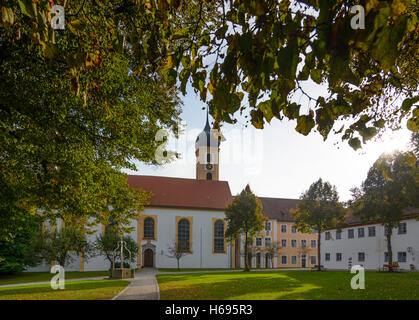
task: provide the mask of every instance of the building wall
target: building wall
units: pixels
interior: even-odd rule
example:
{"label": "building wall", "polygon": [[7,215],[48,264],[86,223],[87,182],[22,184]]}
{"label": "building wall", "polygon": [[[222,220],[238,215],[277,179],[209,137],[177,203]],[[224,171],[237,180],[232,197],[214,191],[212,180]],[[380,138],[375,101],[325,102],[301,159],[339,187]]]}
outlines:
{"label": "building wall", "polygon": [[[307,256],[306,257],[306,267],[312,267],[317,264],[317,233],[302,233],[297,231],[294,233],[292,233],[292,226],[296,225],[292,222],[285,222],[277,221],[277,241],[282,244],[282,240],[286,240],[286,246],[284,247],[282,246],[277,258],[277,263],[278,267],[288,267],[293,268],[298,267],[302,267],[302,263],[303,255]],[[291,240],[297,240],[297,247],[295,248],[291,246]],[[311,240],[316,240],[316,245],[313,249],[311,246]],[[306,248],[302,247],[301,240],[306,240]],[[296,264],[292,264],[292,256],[296,256]],[[286,256],[287,263],[282,263],[282,256]],[[286,232],[282,232],[281,226],[286,225]],[[311,263],[311,256],[315,257],[315,263]]]}
{"label": "building wall", "polygon": [[[361,265],[368,269],[378,269],[383,267],[385,252],[387,252],[387,245],[383,226],[379,224],[370,224],[366,225],[353,226],[342,229],[342,239],[336,239],[336,229],[329,230],[331,236],[331,240],[325,240],[325,233],[322,233],[321,249],[322,259],[322,265],[330,269],[348,269],[350,264],[350,257],[352,261],[352,265]],[[419,221],[412,219],[402,221],[406,224],[407,230],[406,234],[398,234],[398,229],[393,229],[392,242],[393,261],[398,261],[398,252],[406,252],[406,262],[399,262],[400,268],[406,270],[410,268],[410,264],[413,264],[418,271],[419,267]],[[375,227],[376,232],[375,236],[368,236],[368,227]],[[354,229],[354,238],[348,239],[348,229]],[[358,228],[364,228],[364,237],[358,237]],[[365,253],[365,261],[359,261],[358,253]],[[336,261],[336,253],[342,253],[342,261]],[[326,253],[330,253],[330,261],[326,261],[325,257]],[[409,247],[412,248],[411,252],[407,252]]]}
{"label": "building wall", "polygon": [[[173,258],[169,257],[168,247],[172,245],[176,242],[176,234],[177,222],[182,218],[190,218],[192,227],[191,244],[192,252],[181,258],[180,263],[180,268],[227,268],[231,267],[231,246],[227,244],[225,253],[213,253],[213,226],[214,218],[225,220],[225,215],[223,211],[213,211],[182,209],[148,208],[141,213],[141,217],[150,216],[157,216],[157,238],[154,240],[143,240],[141,234],[139,239],[140,245],[140,250],[139,254],[142,259],[142,248],[155,246],[155,267],[160,268],[177,268],[177,260]],[[137,264],[140,268],[145,262],[141,261]],[[141,228],[139,233],[143,234]]]}
{"label": "building wall", "polygon": [[[180,259],[180,268],[229,268],[232,266],[231,245],[225,240],[225,253],[217,253],[213,252],[213,226],[214,222],[220,219],[224,221],[225,215],[223,211],[155,208],[146,208],[141,214],[139,219],[135,219],[131,220],[132,231],[129,235],[139,244],[139,250],[137,260],[130,266],[141,268],[144,263],[143,253],[145,248],[151,248],[154,252],[154,267],[159,268],[177,268],[177,260],[169,257],[168,246],[176,242],[176,222],[183,218],[188,218],[191,222],[191,242],[192,252]],[[66,271],[87,271],[108,270],[111,264],[102,256],[98,256],[80,261],[80,257],[76,256],[73,262],[65,267]],[[143,226],[141,222],[148,216],[156,217],[156,235],[155,240],[143,240]],[[100,224],[92,229],[93,233],[87,237],[92,242],[102,233],[104,229]],[[44,264],[37,267],[28,269],[27,271],[50,271],[51,264]]]}
{"label": "building wall", "polygon": [[[267,233],[265,229],[257,235],[251,247],[252,254],[251,265],[250,267],[254,268],[258,268],[257,255],[259,252],[261,256],[260,263],[260,268],[276,268],[281,267],[294,268],[298,268],[302,266],[302,255],[306,254],[306,267],[312,267],[317,264],[317,234],[305,234],[298,232],[292,234],[291,227],[295,224],[292,222],[282,222],[271,218],[271,231]],[[265,248],[265,238],[270,236],[272,244],[277,243],[277,245],[281,246],[274,258],[273,266],[269,259],[268,262],[265,256],[267,252]],[[244,250],[242,245],[240,267],[244,267]],[[260,238],[262,238],[262,246],[256,246],[256,238]],[[293,239],[297,240],[297,247],[295,248],[291,247],[291,240]],[[306,240],[307,246],[306,248],[301,248],[301,240]],[[311,240],[316,240],[316,248],[311,248]],[[281,225],[286,225],[286,232],[281,232]],[[286,246],[282,248],[281,240],[286,240]],[[287,263],[282,263],[282,256],[286,256]],[[315,256],[316,263],[311,263],[311,256]],[[292,256],[296,257],[295,265],[292,262]],[[244,237],[242,237],[242,244],[244,243]]]}

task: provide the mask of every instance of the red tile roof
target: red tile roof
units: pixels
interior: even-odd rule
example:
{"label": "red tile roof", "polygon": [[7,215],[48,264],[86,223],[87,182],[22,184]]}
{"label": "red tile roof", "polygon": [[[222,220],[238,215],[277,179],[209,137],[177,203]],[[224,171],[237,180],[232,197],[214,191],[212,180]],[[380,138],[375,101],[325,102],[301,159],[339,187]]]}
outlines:
{"label": "red tile roof", "polygon": [[[352,211],[348,210],[346,214],[345,225],[349,226],[360,225],[375,223],[381,223],[377,221],[370,221],[368,222],[364,221],[359,217],[354,215]],[[406,219],[410,218],[419,217],[419,208],[414,208],[410,207],[406,209],[405,209],[403,214],[403,218],[401,219]]]}
{"label": "red tile roof", "polygon": [[149,206],[154,207],[185,208],[207,209],[214,210],[224,210],[232,201],[232,197],[228,182],[224,181],[217,181],[164,177],[136,175],[128,175],[128,185],[132,188],[139,188],[153,193]]}
{"label": "red tile roof", "polygon": [[281,221],[286,221],[293,222],[294,220],[290,213],[290,209],[295,209],[297,206],[300,200],[296,199],[273,198],[261,197],[257,197],[261,200],[263,208],[263,214],[267,217],[271,219],[275,219]]}

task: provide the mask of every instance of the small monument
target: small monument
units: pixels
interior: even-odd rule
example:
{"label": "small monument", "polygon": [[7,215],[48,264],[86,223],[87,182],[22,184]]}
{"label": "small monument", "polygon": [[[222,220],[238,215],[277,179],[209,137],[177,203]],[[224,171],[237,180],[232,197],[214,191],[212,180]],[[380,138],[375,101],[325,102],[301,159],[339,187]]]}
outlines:
{"label": "small monument", "polygon": [[131,261],[131,252],[128,248],[126,243],[123,239],[123,237],[121,234],[121,239],[117,247],[114,251],[116,253],[119,249],[120,251],[120,268],[112,268],[111,271],[111,275],[110,275],[112,279],[125,279],[134,278],[135,276],[135,269],[131,268],[124,268],[124,249],[128,251],[130,257],[129,261]]}

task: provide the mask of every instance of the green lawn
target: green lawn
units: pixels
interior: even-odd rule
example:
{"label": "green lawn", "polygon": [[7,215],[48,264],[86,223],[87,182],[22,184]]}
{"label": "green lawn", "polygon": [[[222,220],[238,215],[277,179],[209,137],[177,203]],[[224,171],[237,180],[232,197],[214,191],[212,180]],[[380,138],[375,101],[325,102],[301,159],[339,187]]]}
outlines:
{"label": "green lawn", "polygon": [[[25,272],[18,275],[0,276],[0,285],[25,283],[34,282],[50,281],[54,274],[46,272]],[[110,271],[91,271],[89,272],[65,272],[65,279],[75,279],[82,278],[108,276]]]}
{"label": "green lawn", "polygon": [[243,270],[241,269],[222,268],[180,268],[179,270],[176,268],[158,268],[158,271],[167,272],[180,272],[199,271],[217,271],[234,270]]}
{"label": "green lawn", "polygon": [[129,284],[129,281],[117,280],[86,280],[84,281],[79,281],[69,282],[65,284],[65,289],[61,289],[53,290],[49,284],[35,285],[16,287],[0,288],[0,300],[98,300],[111,299]]}
{"label": "green lawn", "polygon": [[278,271],[276,272],[217,273],[207,274],[201,273],[191,274],[157,275],[160,291],[160,296],[162,300],[178,299],[183,300],[227,300],[231,299],[244,300],[255,300],[264,299],[268,300],[291,299],[375,299],[419,299],[419,273],[380,273],[371,271],[365,273],[365,290],[351,290],[350,282],[354,274],[343,271],[328,271],[324,272],[306,271]]}

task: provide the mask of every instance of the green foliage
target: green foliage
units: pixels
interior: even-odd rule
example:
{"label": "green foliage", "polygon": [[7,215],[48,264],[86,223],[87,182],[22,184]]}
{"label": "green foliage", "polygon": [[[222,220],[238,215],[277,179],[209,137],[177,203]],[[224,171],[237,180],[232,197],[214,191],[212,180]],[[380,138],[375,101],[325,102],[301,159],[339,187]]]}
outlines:
{"label": "green foliage", "polygon": [[355,215],[367,222],[378,222],[382,224],[387,231],[387,248],[389,256],[389,263],[393,262],[392,258],[391,239],[393,228],[397,227],[407,211],[410,207],[417,208],[419,204],[418,200],[419,196],[418,192],[419,188],[419,173],[416,158],[412,152],[395,152],[391,154],[383,154],[380,157],[369,170],[366,180],[362,183],[361,187],[352,189],[353,199],[351,205],[351,209]]}
{"label": "green foliage", "polygon": [[415,155],[418,162],[419,160],[419,132],[415,132],[417,133],[413,133],[411,137],[411,143],[412,151]]}
{"label": "green foliage", "polygon": [[[244,246],[245,250],[244,255],[247,258],[249,250],[249,244],[255,235],[264,228],[264,224],[267,219],[262,213],[263,208],[261,202],[251,190],[249,185],[247,185],[238,196],[233,199],[233,203],[227,207],[225,212],[227,223],[226,237],[232,240],[244,234]],[[247,260],[245,257],[245,271],[248,270]]]}
{"label": "green foliage", "polygon": [[[108,15],[114,4],[101,4],[83,1],[71,1],[66,6],[66,29],[54,32],[50,26],[50,1],[39,1],[21,0],[2,4],[2,22],[0,29],[0,146],[2,153],[0,160],[0,204],[11,210],[0,227],[0,237],[7,235],[6,229],[12,229],[19,219],[39,208],[49,218],[93,217],[92,223],[106,223],[110,220],[125,222],[132,217],[147,203],[148,193],[130,190],[121,171],[124,168],[134,169],[133,160],[153,163],[160,142],[154,139],[160,129],[176,130],[179,111],[179,102],[176,91],[164,85],[161,78],[146,67],[137,58],[144,57],[131,31],[123,26],[123,17],[116,13]],[[114,6],[127,5],[125,0]],[[8,16],[11,10],[13,19]]]}
{"label": "green foliage", "polygon": [[339,228],[343,223],[345,216],[345,210],[343,206],[339,201],[339,197],[335,186],[333,186],[328,182],[323,182],[321,178],[312,184],[307,191],[302,194],[300,198],[301,200],[296,209],[291,212],[295,220],[295,226],[298,231],[305,233],[311,233],[313,229],[317,231],[318,237],[318,265],[320,271],[321,259],[321,251],[320,247],[321,233],[330,228]]}
{"label": "green foliage", "polygon": [[39,230],[31,240],[31,246],[27,253],[29,255],[36,256],[47,265],[54,261],[61,266],[65,267],[69,263],[74,262],[74,255],[82,255],[86,261],[87,259],[94,255],[94,246],[88,242],[86,229],[81,225],[76,223],[72,224],[68,223],[60,228],[54,227],[49,227],[45,226],[39,229]]}
{"label": "green foliage", "polygon": [[[121,238],[115,230],[106,230],[103,235],[100,235],[97,237],[94,245],[96,250],[108,260],[110,264],[110,268],[117,268],[121,265],[115,260],[121,260],[120,254],[120,250],[121,249],[117,250],[120,245]],[[129,261],[131,263],[135,262],[138,252],[138,247],[135,241],[129,236],[124,236],[123,240],[125,243],[123,254],[124,266],[124,268],[127,263],[129,269],[130,265],[125,261]]]}
{"label": "green foliage", "polygon": [[[387,127],[394,127],[403,118],[409,117],[408,127],[415,132],[418,128],[418,116],[413,114],[419,67],[417,57],[419,39],[417,10],[415,0],[360,1],[366,9],[365,29],[352,30],[350,22],[355,15],[350,12],[351,4],[344,0],[323,0],[319,1],[235,0],[124,1],[102,2],[71,1],[66,4],[66,31],[53,32],[49,28],[50,2],[22,0],[15,4],[6,4],[2,13],[3,33],[21,46],[24,38],[33,43],[29,48],[49,61],[66,59],[73,72],[69,77],[74,91],[79,95],[85,84],[81,79],[86,67],[91,70],[102,67],[103,60],[114,54],[127,53],[132,57],[132,70],[145,75],[153,74],[170,86],[179,85],[185,95],[188,81],[204,102],[208,101],[211,113],[216,120],[216,127],[222,122],[235,123],[235,111],[248,109],[251,123],[257,128],[263,128],[265,120],[269,122],[273,117],[298,119],[297,131],[305,135],[315,128],[326,139],[336,121],[346,119],[348,124],[342,139],[352,141],[351,146],[358,149],[357,135],[364,137],[363,143],[376,133],[370,129],[365,137],[364,127],[359,125],[359,118],[366,114],[369,120],[363,124],[379,131]],[[327,84],[330,95],[326,99],[309,96],[301,87],[303,81]],[[316,104],[309,106],[313,119],[303,114],[287,112],[294,98],[303,95]],[[402,109],[390,102],[399,94],[406,99]],[[238,97],[244,92],[248,93],[248,104]],[[209,57],[215,61],[207,65],[202,60]],[[64,44],[69,44],[77,49],[68,51]],[[106,81],[99,80],[94,83],[101,85]],[[93,94],[85,91],[87,99]]]}
{"label": "green foliage", "polygon": [[[41,224],[41,218],[38,216],[23,217],[18,223],[11,223],[15,229],[8,230],[7,235],[0,239],[0,274],[16,274],[21,272],[28,266],[34,266],[40,262],[36,255],[31,252],[31,242],[32,238]],[[10,212],[6,212],[7,215]]]}

